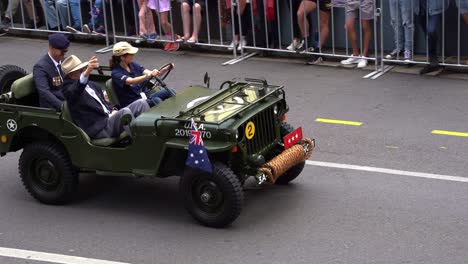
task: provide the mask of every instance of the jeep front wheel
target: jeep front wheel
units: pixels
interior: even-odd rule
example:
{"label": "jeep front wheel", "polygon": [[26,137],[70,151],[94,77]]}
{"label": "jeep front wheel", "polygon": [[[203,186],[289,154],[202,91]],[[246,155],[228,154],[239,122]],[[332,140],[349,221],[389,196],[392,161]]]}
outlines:
{"label": "jeep front wheel", "polygon": [[213,173],[198,173],[189,168],[187,168],[180,182],[180,189],[183,196],[185,206],[189,213],[198,221],[202,224],[211,227],[223,227],[228,225],[234,221],[240,214],[243,201],[243,192],[241,184],[238,178],[231,169],[222,163],[217,162],[213,164]]}
{"label": "jeep front wheel", "polygon": [[19,170],[21,179],[26,189],[34,198],[43,203],[48,204],[63,204],[69,202],[72,198],[78,186],[78,176],[77,172],[73,166],[66,151],[58,144],[47,142],[39,142],[27,145],[24,149],[19,161]]}

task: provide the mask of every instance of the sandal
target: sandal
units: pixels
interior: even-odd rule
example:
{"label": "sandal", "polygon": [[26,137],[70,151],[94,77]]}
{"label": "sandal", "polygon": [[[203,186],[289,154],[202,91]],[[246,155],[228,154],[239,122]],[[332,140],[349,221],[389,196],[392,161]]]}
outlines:
{"label": "sandal", "polygon": [[198,43],[198,39],[194,38],[191,38],[187,40],[187,43],[193,44]]}
{"label": "sandal", "polygon": [[181,37],[179,36],[176,40],[176,42],[185,42],[186,40],[186,38],[185,37]]}
{"label": "sandal", "polygon": [[169,51],[171,49],[172,43],[171,42],[167,42],[164,47],[164,51]]}
{"label": "sandal", "polygon": [[169,50],[171,51],[175,51],[179,50],[180,46],[179,43],[175,42],[173,42],[172,45],[171,45]]}

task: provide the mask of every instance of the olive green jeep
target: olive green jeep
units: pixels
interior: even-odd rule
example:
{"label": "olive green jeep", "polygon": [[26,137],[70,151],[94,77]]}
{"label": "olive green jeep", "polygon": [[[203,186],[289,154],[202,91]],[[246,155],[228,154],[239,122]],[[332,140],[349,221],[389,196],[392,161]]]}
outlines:
{"label": "olive green jeep", "polygon": [[[111,175],[141,177],[158,177],[181,176],[180,189],[185,206],[189,213],[202,224],[214,227],[223,227],[234,221],[240,214],[243,201],[243,186],[247,178],[252,177],[260,184],[287,184],[298,176],[315,146],[315,142],[302,137],[302,130],[293,128],[284,121],[288,108],[285,99],[285,92],[282,86],[269,85],[265,80],[227,81],[217,90],[209,89],[209,77],[205,74],[205,86],[190,86],[142,114],[130,124],[131,135],[124,133],[119,137],[93,140],[72,121],[66,102],[61,112],[39,107],[38,98],[32,75],[17,66],[8,65],[0,67],[0,156],[23,149],[19,162],[19,171],[22,182],[28,192],[38,201],[48,204],[62,204],[70,202],[77,190],[79,173],[94,173],[98,175]],[[186,163],[192,119],[196,122],[212,165],[212,173],[188,173]],[[112,103],[118,104],[107,68],[99,68],[99,74],[91,75],[90,80],[99,83]],[[165,82],[159,78],[148,82],[149,89],[165,89]]]}

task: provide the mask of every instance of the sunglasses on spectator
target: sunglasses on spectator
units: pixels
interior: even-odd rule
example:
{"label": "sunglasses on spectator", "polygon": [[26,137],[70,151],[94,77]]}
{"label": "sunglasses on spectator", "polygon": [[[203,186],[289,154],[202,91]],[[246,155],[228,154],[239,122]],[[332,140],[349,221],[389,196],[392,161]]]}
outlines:
{"label": "sunglasses on spectator", "polygon": [[68,52],[68,49],[59,49],[59,50],[63,56],[64,55]]}

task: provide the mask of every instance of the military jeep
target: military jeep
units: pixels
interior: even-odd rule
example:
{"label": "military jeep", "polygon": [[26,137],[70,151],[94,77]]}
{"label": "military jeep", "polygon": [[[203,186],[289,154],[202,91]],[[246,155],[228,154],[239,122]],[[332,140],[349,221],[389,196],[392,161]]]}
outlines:
{"label": "military jeep", "polygon": [[[8,65],[0,67],[0,153],[2,157],[8,153],[23,150],[19,160],[19,172],[24,187],[37,200],[46,204],[62,204],[70,202],[77,190],[79,173],[94,173],[98,175],[112,175],[142,177],[158,177],[181,176],[180,189],[186,209],[200,223],[213,227],[223,227],[233,222],[240,214],[243,201],[243,186],[247,178],[252,176],[260,184],[287,184],[300,174],[315,145],[314,141],[305,141],[285,120],[285,115],[288,111],[283,86],[269,85],[265,80],[225,81],[218,90],[209,88],[209,77],[205,76],[205,86],[194,85],[183,90],[179,88],[177,94],[145,112],[132,122],[130,135],[123,133],[120,137],[93,140],[72,121],[66,101],[61,112],[39,107],[38,98],[32,75],[17,66]],[[192,118],[196,122],[212,165],[212,173],[188,173],[186,162]],[[90,80],[98,82],[114,104],[118,104],[107,68],[100,68],[97,74],[91,75]],[[166,87],[163,79],[149,81],[150,89],[162,89]],[[297,148],[285,150],[285,143]]]}

